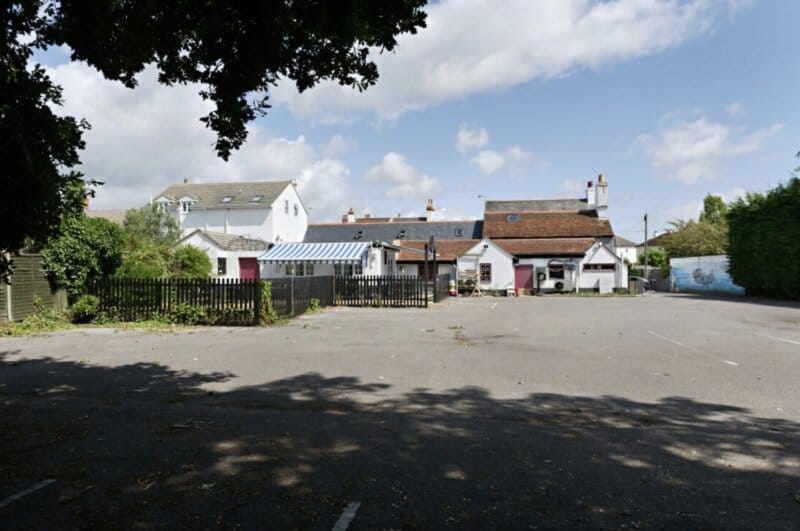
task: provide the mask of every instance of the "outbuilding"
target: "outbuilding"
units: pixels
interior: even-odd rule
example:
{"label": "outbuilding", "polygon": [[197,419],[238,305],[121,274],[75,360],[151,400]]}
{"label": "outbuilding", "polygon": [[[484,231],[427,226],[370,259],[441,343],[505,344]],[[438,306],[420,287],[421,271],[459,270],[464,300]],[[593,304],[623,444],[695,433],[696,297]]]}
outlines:
{"label": "outbuilding", "polygon": [[188,234],[179,241],[180,244],[192,245],[204,251],[209,257],[215,277],[227,279],[255,280],[259,278],[259,266],[256,259],[267,250],[269,243],[263,240],[197,229]]}
{"label": "outbuilding", "polygon": [[261,268],[261,278],[279,278],[295,276],[322,276],[339,275],[348,276],[371,275],[398,275],[396,255],[402,249],[393,245],[378,241],[372,242],[292,243],[283,243],[275,244],[258,258]]}

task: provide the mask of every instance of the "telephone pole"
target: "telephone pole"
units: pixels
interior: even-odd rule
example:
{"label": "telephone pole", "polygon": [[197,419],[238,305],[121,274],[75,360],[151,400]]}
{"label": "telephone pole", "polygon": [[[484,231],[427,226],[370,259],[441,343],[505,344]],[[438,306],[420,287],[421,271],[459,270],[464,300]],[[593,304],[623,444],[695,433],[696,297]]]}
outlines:
{"label": "telephone pole", "polygon": [[649,280],[648,269],[648,257],[647,253],[648,249],[648,216],[646,213],[644,216],[644,278]]}

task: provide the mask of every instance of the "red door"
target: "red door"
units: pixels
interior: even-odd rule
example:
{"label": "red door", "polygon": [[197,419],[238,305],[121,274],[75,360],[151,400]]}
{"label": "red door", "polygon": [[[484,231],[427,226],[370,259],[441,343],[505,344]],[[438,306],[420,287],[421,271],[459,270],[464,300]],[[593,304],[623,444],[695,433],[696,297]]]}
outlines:
{"label": "red door", "polygon": [[256,258],[239,258],[239,278],[242,280],[258,280],[260,276],[258,263]]}
{"label": "red door", "polygon": [[517,265],[515,268],[515,289],[533,289],[533,265]]}

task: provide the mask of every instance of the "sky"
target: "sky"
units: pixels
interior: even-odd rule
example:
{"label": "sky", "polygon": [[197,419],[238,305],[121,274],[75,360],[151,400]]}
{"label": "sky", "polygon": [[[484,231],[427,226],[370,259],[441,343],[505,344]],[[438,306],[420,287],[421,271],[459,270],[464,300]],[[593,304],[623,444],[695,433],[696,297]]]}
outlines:
{"label": "sky", "polygon": [[151,66],[142,73],[135,91],[106,80],[86,64],[69,61],[69,49],[50,49],[35,56],[64,90],[64,106],[56,111],[89,120],[81,172],[102,182],[91,208],[126,208],[142,206],[171,183],[245,181],[289,179],[295,181],[313,222],[337,221],[349,207],[374,216],[423,215],[427,199],[433,199],[438,219],[481,219],[484,200],[584,197],[586,182],[603,173],[608,183],[609,215],[616,234],[638,242],[644,239],[643,215],[648,214],[650,233],[666,229],[670,220],[696,218],[706,193],[718,194],[730,201],[747,191],[764,191],[788,180],[800,146],[800,107],[795,102],[800,79],[796,50],[796,23],[800,18],[800,2],[789,0],[507,0],[444,0],[428,5],[428,27],[415,35],[401,37],[396,52],[374,55],[382,78],[364,94],[326,82],[299,95],[291,81],[282,81],[270,93],[273,109],[250,126],[248,143],[225,164],[213,151],[214,134],[198,121],[211,107],[198,96],[199,86],[161,87]]}

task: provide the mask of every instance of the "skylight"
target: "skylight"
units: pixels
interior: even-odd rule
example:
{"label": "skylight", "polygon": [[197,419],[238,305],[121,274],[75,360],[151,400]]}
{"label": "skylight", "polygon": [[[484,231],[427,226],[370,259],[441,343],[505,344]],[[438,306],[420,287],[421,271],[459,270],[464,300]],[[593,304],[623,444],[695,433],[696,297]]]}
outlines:
{"label": "skylight", "polygon": [[261,195],[255,195],[257,196],[253,196],[250,200],[250,202],[260,202],[263,196]]}
{"label": "skylight", "polygon": [[363,236],[363,231],[359,231],[355,234],[354,239],[361,239]]}
{"label": "skylight", "polygon": [[226,196],[220,201],[223,203],[229,203],[232,201],[233,197],[231,196]]}
{"label": "skylight", "polygon": [[406,230],[400,230],[400,231],[398,235],[398,239],[402,239],[405,238],[406,234]]}
{"label": "skylight", "polygon": [[519,215],[517,214],[508,214],[506,220],[507,218],[507,222],[518,222],[519,220]]}

